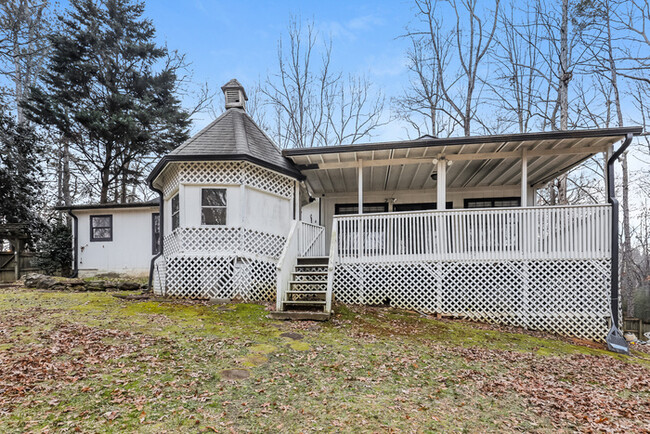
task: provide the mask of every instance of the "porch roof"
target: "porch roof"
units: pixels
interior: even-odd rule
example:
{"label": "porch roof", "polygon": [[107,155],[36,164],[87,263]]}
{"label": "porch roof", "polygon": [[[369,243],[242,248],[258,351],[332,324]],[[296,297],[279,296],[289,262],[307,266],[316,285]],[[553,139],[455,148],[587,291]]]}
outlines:
{"label": "porch roof", "polygon": [[310,188],[317,194],[357,191],[357,168],[363,167],[364,191],[384,191],[430,189],[436,188],[436,184],[431,175],[435,172],[437,159],[449,160],[446,176],[448,188],[470,188],[521,184],[521,159],[525,152],[528,162],[528,186],[541,186],[559,175],[568,171],[598,153],[607,151],[609,147],[629,134],[637,135],[642,132],[642,127],[621,127],[623,128],[562,131],[485,136],[438,138],[423,138],[415,140],[283,150],[283,155],[292,160],[306,177]]}

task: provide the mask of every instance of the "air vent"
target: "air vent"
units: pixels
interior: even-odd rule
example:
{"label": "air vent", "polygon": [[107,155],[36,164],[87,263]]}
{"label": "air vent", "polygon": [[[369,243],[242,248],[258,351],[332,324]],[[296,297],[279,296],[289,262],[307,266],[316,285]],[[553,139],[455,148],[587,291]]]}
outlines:
{"label": "air vent", "polygon": [[226,96],[226,102],[227,104],[236,103],[240,103],[239,92],[238,90],[227,90],[225,94]]}

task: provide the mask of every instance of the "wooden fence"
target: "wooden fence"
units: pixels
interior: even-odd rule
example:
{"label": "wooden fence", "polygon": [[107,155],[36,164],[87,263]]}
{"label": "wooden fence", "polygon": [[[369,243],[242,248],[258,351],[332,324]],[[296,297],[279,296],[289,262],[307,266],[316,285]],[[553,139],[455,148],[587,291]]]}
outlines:
{"label": "wooden fence", "polygon": [[623,323],[623,329],[624,333],[634,333],[639,339],[644,341],[647,340],[644,333],[650,332],[650,323],[638,318],[624,318]]}
{"label": "wooden fence", "polygon": [[[0,252],[0,283],[11,283],[16,280],[15,271],[15,254],[12,252]],[[34,253],[30,252],[20,252],[20,274],[21,276],[29,272],[36,272],[41,271],[36,267],[35,262],[36,258]]]}

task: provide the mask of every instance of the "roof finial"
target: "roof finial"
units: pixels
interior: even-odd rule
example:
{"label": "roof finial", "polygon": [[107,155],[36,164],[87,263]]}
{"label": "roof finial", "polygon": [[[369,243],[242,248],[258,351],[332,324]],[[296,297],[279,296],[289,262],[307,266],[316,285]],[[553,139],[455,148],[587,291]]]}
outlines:
{"label": "roof finial", "polygon": [[226,109],[235,108],[240,108],[245,110],[245,103],[248,99],[244,89],[242,85],[235,79],[231,79],[231,80],[221,87],[225,97],[225,105]]}

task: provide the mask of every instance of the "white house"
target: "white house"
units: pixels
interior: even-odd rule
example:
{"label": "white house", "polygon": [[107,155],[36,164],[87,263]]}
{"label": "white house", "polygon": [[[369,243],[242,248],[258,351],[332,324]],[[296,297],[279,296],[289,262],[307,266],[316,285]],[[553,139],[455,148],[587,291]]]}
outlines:
{"label": "white house", "polygon": [[75,275],[85,277],[105,273],[114,273],[131,276],[149,276],[152,257],[160,252],[160,221],[158,200],[145,203],[86,205],[67,207],[58,207],[58,209],[67,210],[74,220],[73,249]]}
{"label": "white house", "polygon": [[[610,319],[617,325],[618,309],[617,237],[618,217],[613,182],[613,163],[641,127],[469,137],[437,138],[288,150],[280,151],[246,112],[246,92],[235,79],[223,86],[227,111],[200,132],[159,161],[147,180],[160,197],[162,253],[154,257],[151,276],[156,293],[178,297],[276,300],[276,317],[329,315],[333,298],[345,303],[385,305],[513,325],[600,340],[605,337]],[[598,153],[608,154],[609,204],[535,207],[534,191]]]}

